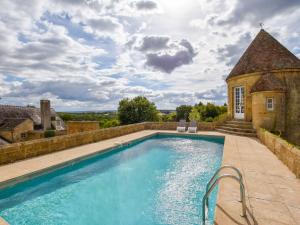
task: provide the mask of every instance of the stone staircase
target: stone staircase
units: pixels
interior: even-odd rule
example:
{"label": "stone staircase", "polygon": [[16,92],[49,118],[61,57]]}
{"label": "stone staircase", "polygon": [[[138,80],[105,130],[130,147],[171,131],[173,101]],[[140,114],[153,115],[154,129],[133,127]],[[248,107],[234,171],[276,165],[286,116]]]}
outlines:
{"label": "stone staircase", "polygon": [[237,135],[253,137],[256,137],[256,130],[252,128],[252,124],[253,123],[244,121],[238,120],[230,120],[232,121],[227,121],[221,125],[217,126],[216,130],[220,132],[232,134]]}

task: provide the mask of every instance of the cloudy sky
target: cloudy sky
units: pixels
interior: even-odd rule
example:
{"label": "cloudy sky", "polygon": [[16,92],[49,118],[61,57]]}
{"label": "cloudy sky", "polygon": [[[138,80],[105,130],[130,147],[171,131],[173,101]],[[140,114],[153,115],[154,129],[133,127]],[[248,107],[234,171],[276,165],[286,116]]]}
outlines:
{"label": "cloudy sky", "polygon": [[260,29],[259,23],[263,21],[265,29],[273,35],[299,57],[300,53],[300,0],[294,0],[181,0],[34,0],[0,0],[0,98],[0,104],[38,105],[40,98],[51,98],[52,104],[57,110],[99,110],[116,109],[120,98],[145,95],[161,109],[171,109],[181,104],[193,104],[200,101],[222,104],[226,101],[226,88],[224,79],[245,49]]}

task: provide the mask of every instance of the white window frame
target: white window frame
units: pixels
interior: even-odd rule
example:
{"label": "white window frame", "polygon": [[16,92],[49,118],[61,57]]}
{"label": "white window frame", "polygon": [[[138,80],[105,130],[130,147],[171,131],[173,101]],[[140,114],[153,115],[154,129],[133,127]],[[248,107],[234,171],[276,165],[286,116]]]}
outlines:
{"label": "white window frame", "polygon": [[[267,111],[274,111],[274,98],[272,97],[267,97],[266,100],[266,105]],[[269,105],[269,100],[271,100],[271,103],[270,101],[271,107],[269,107],[270,105]]]}
{"label": "white window frame", "polygon": [[244,104],[245,96],[245,87],[243,86],[236,86],[238,87],[234,87],[234,106],[234,118],[239,119],[244,119],[245,115],[245,102]]}

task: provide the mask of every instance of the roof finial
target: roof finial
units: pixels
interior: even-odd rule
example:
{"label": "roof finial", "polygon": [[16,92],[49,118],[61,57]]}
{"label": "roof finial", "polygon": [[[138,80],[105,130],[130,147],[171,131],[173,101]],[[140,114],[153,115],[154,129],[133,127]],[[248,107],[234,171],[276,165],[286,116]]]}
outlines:
{"label": "roof finial", "polygon": [[264,25],[262,22],[261,22],[259,24],[261,28],[262,30]]}

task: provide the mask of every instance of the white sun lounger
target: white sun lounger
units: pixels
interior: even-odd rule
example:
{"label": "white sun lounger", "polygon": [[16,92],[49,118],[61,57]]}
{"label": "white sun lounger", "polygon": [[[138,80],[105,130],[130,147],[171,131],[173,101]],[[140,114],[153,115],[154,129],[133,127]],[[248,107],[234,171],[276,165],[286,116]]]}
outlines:
{"label": "white sun lounger", "polygon": [[188,132],[191,133],[196,133],[197,131],[197,122],[195,121],[191,121],[188,128]]}
{"label": "white sun lounger", "polygon": [[177,127],[177,131],[180,132],[185,132],[186,130],[186,121],[184,120],[180,120],[178,126]]}

